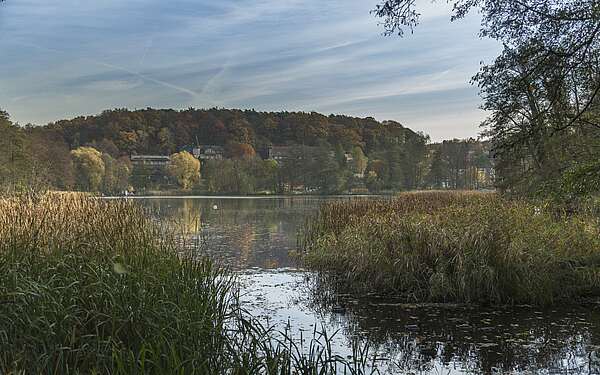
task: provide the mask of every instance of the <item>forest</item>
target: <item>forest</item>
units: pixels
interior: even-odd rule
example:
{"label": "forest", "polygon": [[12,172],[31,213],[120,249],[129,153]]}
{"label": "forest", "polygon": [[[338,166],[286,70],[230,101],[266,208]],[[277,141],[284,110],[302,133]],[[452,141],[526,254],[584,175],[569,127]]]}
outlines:
{"label": "forest", "polygon": [[[427,135],[412,130],[394,121],[379,122],[374,119],[300,112],[259,112],[252,110],[209,109],[161,110],[148,108],[143,110],[118,109],[105,111],[99,115],[63,120],[43,126],[20,126],[12,122],[6,112],[2,112],[0,120],[3,135],[0,156],[0,173],[3,189],[31,188],[86,191],[114,194],[130,191],[191,191],[209,193],[242,194],[275,193],[373,193],[425,189],[479,189],[492,187],[493,174],[488,144],[474,140],[452,140],[432,144]],[[156,155],[171,156],[171,163],[163,169],[132,164],[131,157],[136,155]],[[224,150],[222,158],[211,160],[195,160],[190,154],[197,145],[216,145]],[[271,148],[282,150],[279,158],[268,155]]]}

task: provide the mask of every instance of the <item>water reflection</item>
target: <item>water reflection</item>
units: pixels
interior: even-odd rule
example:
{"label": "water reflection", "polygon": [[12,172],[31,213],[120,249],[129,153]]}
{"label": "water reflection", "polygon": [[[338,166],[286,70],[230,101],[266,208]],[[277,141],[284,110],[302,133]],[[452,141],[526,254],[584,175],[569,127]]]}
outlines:
{"label": "water reflection", "polygon": [[588,356],[598,342],[594,326],[598,318],[598,314],[586,309],[576,309],[545,311],[535,311],[530,308],[488,309],[405,306],[393,306],[386,304],[358,303],[349,310],[348,319],[349,334],[367,335],[372,343],[381,345],[394,358],[395,366],[402,370],[416,370],[428,373],[441,364],[446,369],[472,370],[478,373],[528,372],[533,373],[544,371],[563,373],[568,369],[572,373],[588,373]]}
{"label": "water reflection", "polygon": [[296,264],[288,252],[296,248],[296,233],[308,214],[314,211],[323,200],[333,198],[307,197],[284,197],[280,198],[181,198],[142,199],[141,202],[159,216],[175,221],[192,234],[200,232],[199,225],[208,245],[206,249],[210,256],[236,269],[244,269],[256,267],[266,269],[273,269],[285,267],[292,267]]}
{"label": "water reflection", "polygon": [[207,250],[210,256],[240,271],[242,286],[242,302],[255,315],[283,327],[289,322],[293,331],[308,333],[322,326],[329,332],[339,331],[332,342],[339,353],[349,354],[351,341],[368,341],[376,353],[387,361],[380,362],[380,370],[392,373],[445,374],[492,373],[600,374],[600,313],[597,307],[568,307],[544,310],[527,307],[492,309],[461,306],[421,306],[377,300],[357,300],[337,294],[321,284],[315,275],[293,269],[295,263],[289,252],[296,247],[296,232],[310,213],[326,198],[310,197],[288,197],[259,199],[191,198],[179,199],[173,198],[145,199],[140,201],[161,217],[177,221],[192,235],[204,234],[208,243]]}
{"label": "water reflection", "polygon": [[344,355],[350,354],[350,343],[358,341],[370,343],[371,354],[378,358],[378,370],[384,373],[419,374],[600,374],[600,361],[596,359],[600,346],[600,313],[594,308],[574,307],[545,310],[524,306],[519,307],[489,308],[453,305],[418,305],[366,299],[358,300],[342,296],[328,302],[313,295],[318,278],[312,273],[286,271],[250,272],[243,276],[243,301],[253,314],[282,327],[289,321],[297,338],[303,331],[305,337],[316,328],[338,333],[333,340],[334,350]]}

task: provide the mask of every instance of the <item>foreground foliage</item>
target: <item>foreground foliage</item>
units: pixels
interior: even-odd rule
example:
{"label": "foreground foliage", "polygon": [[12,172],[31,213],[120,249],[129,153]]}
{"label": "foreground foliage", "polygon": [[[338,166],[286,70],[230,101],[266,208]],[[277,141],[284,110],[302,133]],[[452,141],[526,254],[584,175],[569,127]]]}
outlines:
{"label": "foreground foliage", "polygon": [[332,275],[340,288],[357,293],[373,293],[399,296],[407,300],[420,301],[549,304],[581,297],[600,297],[600,226],[597,220],[588,215],[563,215],[525,201],[510,201],[493,194],[467,193],[437,193],[410,193],[391,200],[370,200],[335,202],[324,204],[315,218],[307,223],[302,238],[302,245],[305,251],[304,260],[309,267]]}
{"label": "foreground foliage", "polygon": [[327,337],[315,331],[313,339],[304,342],[305,348],[285,333],[277,333],[238,310],[233,276],[217,268],[208,260],[182,253],[172,237],[145,215],[140,207],[125,201],[103,201],[71,195],[45,195],[0,199],[0,373],[62,374],[99,373],[124,374],[148,373],[161,374],[248,374],[257,373],[280,374],[329,374],[341,371],[358,374],[365,373],[364,356],[349,363],[331,352]]}

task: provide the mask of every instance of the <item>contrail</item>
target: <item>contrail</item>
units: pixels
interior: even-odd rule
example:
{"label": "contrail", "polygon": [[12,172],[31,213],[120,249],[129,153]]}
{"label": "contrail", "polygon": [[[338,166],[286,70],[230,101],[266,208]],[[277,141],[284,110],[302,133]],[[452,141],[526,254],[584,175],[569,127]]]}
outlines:
{"label": "contrail", "polygon": [[[134,71],[120,66],[89,58],[81,57],[80,60],[88,61],[94,64],[125,72],[146,81],[158,84],[171,89],[190,95],[194,99],[201,98],[203,95],[195,91],[164,81],[148,76],[139,72]],[[24,46],[30,47],[56,53],[64,53],[63,51],[56,49],[45,47],[31,43],[18,43]]]}
{"label": "contrail", "polygon": [[209,91],[227,72],[231,65],[232,57],[231,53],[229,53],[227,58],[225,62],[217,72],[211,77],[207,80],[203,87],[201,91],[200,96],[204,98],[208,101],[215,104],[215,100],[209,99],[210,97]]}
{"label": "contrail", "polygon": [[198,98],[202,96],[201,94],[195,91],[157,79],[129,69],[119,66],[95,60],[87,58],[83,58],[89,61],[98,65],[104,66],[109,68],[122,71],[130,74],[140,78],[146,81],[152,82],[190,95],[194,98]]}

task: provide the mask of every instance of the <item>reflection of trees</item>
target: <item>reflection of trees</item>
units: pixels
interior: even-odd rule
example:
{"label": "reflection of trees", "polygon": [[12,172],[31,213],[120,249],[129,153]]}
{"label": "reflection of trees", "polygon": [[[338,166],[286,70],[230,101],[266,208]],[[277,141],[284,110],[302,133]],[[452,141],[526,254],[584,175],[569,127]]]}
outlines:
{"label": "reflection of trees", "polygon": [[[143,200],[139,201],[161,219],[177,223],[189,234],[196,234],[201,226],[207,241],[206,251],[212,256],[233,267],[242,268],[252,267],[273,268],[292,266],[296,264],[289,258],[289,250],[294,250],[296,246],[296,232],[307,216],[314,211],[322,200],[317,197],[284,197],[273,199],[222,199],[218,198],[184,199],[163,198]],[[212,205],[217,205],[218,209],[214,210]]]}
{"label": "reflection of trees", "polygon": [[575,308],[540,311],[525,307],[500,309],[433,305],[424,306],[391,303],[387,301],[368,299],[354,300],[346,296],[336,294],[330,286],[325,286],[314,277],[308,285],[311,296],[311,307],[321,312],[341,307],[345,310],[346,330],[349,337],[367,339],[372,346],[380,348],[393,362],[399,372],[413,371],[420,372],[436,371],[433,366],[441,363],[448,367],[455,367],[476,373],[535,372],[546,370],[559,370],[566,373],[565,368],[576,374],[588,373],[588,359],[591,344],[600,344],[597,339],[600,328],[596,323],[600,318],[600,312],[582,308]]}
{"label": "reflection of trees", "polygon": [[242,225],[237,232],[237,233],[232,242],[233,249],[239,251],[239,255],[236,260],[237,268],[243,269],[248,267],[250,263],[249,261],[253,255],[253,242],[255,238],[255,234],[253,226],[249,225]]}
{"label": "reflection of trees", "polygon": [[157,199],[146,200],[140,202],[148,209],[151,215],[155,216],[160,220],[174,227],[177,232],[184,233],[190,235],[194,235],[199,233],[201,229],[203,220],[201,208],[192,201],[183,199],[179,200],[169,200],[167,202]]}

